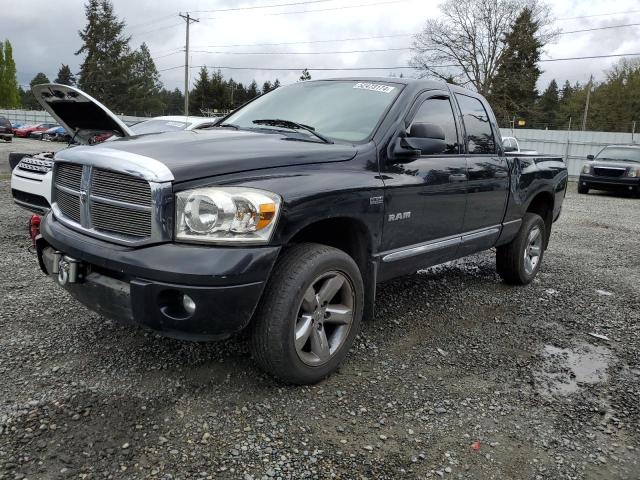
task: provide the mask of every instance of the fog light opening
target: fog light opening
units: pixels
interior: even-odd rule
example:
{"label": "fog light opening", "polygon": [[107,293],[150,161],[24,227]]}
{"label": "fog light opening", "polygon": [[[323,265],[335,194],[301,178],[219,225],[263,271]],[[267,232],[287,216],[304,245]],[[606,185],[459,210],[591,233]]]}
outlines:
{"label": "fog light opening", "polygon": [[183,306],[185,310],[189,315],[193,315],[196,309],[196,305],[193,299],[186,294],[185,295],[184,293],[182,303],[183,301]]}

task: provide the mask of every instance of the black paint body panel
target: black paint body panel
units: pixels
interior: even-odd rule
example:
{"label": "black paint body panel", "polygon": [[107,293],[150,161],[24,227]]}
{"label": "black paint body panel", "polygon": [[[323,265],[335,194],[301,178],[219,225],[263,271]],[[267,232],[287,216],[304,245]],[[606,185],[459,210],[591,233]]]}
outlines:
{"label": "black paint body panel", "polygon": [[[331,144],[305,140],[298,134],[251,132],[220,128],[207,131],[171,133],[122,139],[91,148],[119,150],[153,158],[165,164],[174,176],[173,192],[206,186],[228,185],[258,188],[277,193],[283,200],[281,214],[273,236],[266,247],[226,247],[169,243],[137,248],[122,247],[91,239],[64,227],[48,215],[42,225],[43,238],[52,246],[96,266],[122,274],[131,284],[134,316],[140,321],[173,336],[208,336],[232,330],[229,323],[244,326],[248,320],[244,312],[237,321],[226,319],[224,313],[214,309],[210,321],[221,328],[208,326],[206,322],[172,322],[146,316],[157,295],[168,284],[179,284],[193,292],[232,286],[257,285],[249,296],[251,313],[281,249],[302,229],[323,220],[340,219],[355,223],[366,236],[368,273],[373,280],[367,284],[374,290],[375,283],[508,242],[517,235],[521,219],[537,195],[545,195],[553,201],[553,220],[559,215],[568,179],[566,165],[558,158],[505,156],[501,146],[499,128],[484,98],[466,90],[432,81],[392,79],[404,87],[370,139],[356,144],[339,143]],[[488,112],[498,147],[497,153],[488,155],[467,155],[463,149],[456,155],[422,156],[403,163],[393,160],[392,145],[407,127],[416,101],[437,90],[442,96],[460,92],[480,99]],[[466,139],[457,104],[454,108],[461,144]],[[229,316],[238,297],[230,294]],[[438,249],[431,244],[448,238]],[[402,258],[402,252],[407,249],[414,254]]]}

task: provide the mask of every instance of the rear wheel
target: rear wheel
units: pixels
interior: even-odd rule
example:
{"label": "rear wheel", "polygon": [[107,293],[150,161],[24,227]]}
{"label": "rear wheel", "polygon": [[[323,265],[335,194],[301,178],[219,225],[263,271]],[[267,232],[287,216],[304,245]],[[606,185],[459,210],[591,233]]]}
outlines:
{"label": "rear wheel", "polygon": [[524,217],[519,233],[509,244],[498,247],[496,257],[497,271],[506,283],[516,285],[524,285],[530,283],[539,271],[544,252],[546,234],[545,223],[539,215],[532,213],[527,213]]}
{"label": "rear wheel", "polygon": [[588,194],[589,190],[589,188],[588,186],[584,186],[579,184],[578,187],[578,193],[583,194]]}
{"label": "rear wheel", "polygon": [[345,358],[359,329],[362,316],[364,295],[363,283],[359,269],[351,257],[337,249],[319,244],[299,244],[284,252],[275,267],[255,316],[251,339],[253,355],[261,369],[287,382],[297,384],[311,384],[317,382],[336,370]]}

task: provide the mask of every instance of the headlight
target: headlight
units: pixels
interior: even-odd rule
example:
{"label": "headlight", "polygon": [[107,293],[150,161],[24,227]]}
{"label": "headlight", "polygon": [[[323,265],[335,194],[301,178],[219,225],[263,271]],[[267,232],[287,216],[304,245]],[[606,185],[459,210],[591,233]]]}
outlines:
{"label": "headlight", "polygon": [[627,175],[629,177],[636,178],[640,178],[640,167],[633,167],[628,170]]}
{"label": "headlight", "polygon": [[264,243],[268,242],[275,227],[281,204],[280,196],[270,192],[256,189],[237,187],[208,187],[180,192],[176,196],[176,240],[221,243]]}
{"label": "headlight", "polygon": [[582,173],[585,174],[590,174],[592,169],[591,165],[587,164],[585,164],[582,168]]}

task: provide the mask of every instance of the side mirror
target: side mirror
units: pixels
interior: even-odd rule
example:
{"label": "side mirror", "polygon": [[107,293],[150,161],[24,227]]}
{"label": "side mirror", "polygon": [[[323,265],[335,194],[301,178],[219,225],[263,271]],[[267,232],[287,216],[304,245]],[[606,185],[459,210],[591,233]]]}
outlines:
{"label": "side mirror", "polygon": [[588,155],[587,156],[587,160],[593,160],[595,159],[594,155],[590,154]]}
{"label": "side mirror", "polygon": [[415,123],[410,127],[409,135],[403,138],[403,140],[409,148],[421,151],[421,155],[437,154],[446,151],[445,133],[443,129],[438,125],[430,123]]}
{"label": "side mirror", "polygon": [[517,151],[517,148],[511,145],[507,146],[504,146],[503,148],[505,153]]}

